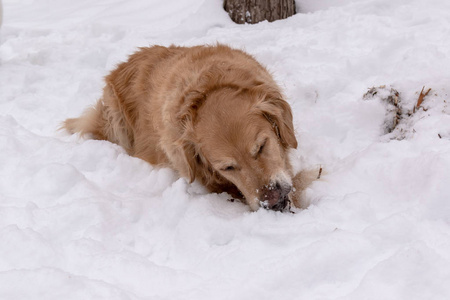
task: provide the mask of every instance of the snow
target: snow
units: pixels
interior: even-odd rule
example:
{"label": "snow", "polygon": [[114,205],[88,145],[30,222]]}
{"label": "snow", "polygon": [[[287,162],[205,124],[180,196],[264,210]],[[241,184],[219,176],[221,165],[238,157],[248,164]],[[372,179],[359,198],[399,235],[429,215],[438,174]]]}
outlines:
{"label": "snow", "polygon": [[[0,39],[0,299],[359,299],[450,299],[450,111],[449,105],[450,55],[450,2],[443,0],[367,0],[361,1],[297,0],[298,10],[305,12],[281,21],[251,25],[236,25],[230,21],[219,0],[150,1],[146,0],[3,0],[3,17]],[[61,121],[78,115],[101,95],[103,77],[140,46],[177,44],[184,45],[211,44],[224,43],[249,52],[270,69],[284,90],[293,111],[299,147],[291,156],[296,170],[324,168],[321,179],[312,183],[303,193],[305,207],[294,214],[260,210],[254,213],[241,203],[228,201],[229,195],[208,194],[198,183],[189,184],[169,169],[158,169],[128,155],[119,146],[103,141],[85,140],[57,131]],[[370,88],[384,85],[400,92],[402,117],[396,129],[385,135],[386,104],[382,100],[384,93],[365,101],[362,97]],[[420,108],[411,113],[423,86],[432,89]]]}

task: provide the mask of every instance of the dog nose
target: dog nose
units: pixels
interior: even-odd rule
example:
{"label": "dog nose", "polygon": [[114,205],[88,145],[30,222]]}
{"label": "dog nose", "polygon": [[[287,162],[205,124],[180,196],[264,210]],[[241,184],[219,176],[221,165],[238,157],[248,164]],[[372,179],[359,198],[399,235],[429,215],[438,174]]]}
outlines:
{"label": "dog nose", "polygon": [[278,182],[276,184],[276,189],[280,190],[281,192],[281,197],[284,197],[288,195],[292,188],[292,186],[288,184],[282,185]]}
{"label": "dog nose", "polygon": [[287,206],[288,202],[288,198],[287,196],[291,190],[291,185],[287,184],[281,184],[277,181],[276,183],[268,186],[263,189],[263,207],[273,210],[278,211],[282,210]]}

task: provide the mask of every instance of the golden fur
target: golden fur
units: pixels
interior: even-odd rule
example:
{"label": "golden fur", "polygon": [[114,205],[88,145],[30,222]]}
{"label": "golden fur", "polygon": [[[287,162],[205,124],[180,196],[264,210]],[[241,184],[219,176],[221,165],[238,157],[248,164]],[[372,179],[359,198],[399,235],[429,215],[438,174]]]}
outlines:
{"label": "golden fur", "polygon": [[281,211],[286,206],[292,185],[292,172],[287,153],[289,148],[297,148],[297,142],[293,129],[291,108],[283,98],[280,89],[266,69],[247,53],[221,45],[216,46],[172,47],[155,46],[141,49],[130,57],[107,76],[102,98],[91,108],[87,109],[81,117],[66,120],[63,125],[70,133],[90,134],[92,138],[107,140],[121,145],[129,154],[140,158],[155,166],[170,167],[191,181],[197,179],[212,192],[227,192],[234,197],[244,199],[253,211],[261,206]]}

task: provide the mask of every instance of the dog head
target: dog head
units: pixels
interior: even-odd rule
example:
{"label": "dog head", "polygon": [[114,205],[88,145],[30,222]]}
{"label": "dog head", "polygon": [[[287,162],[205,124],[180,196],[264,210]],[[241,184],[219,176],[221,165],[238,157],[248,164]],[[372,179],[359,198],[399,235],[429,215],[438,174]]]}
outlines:
{"label": "dog head", "polygon": [[202,179],[204,184],[214,190],[214,186],[227,186],[228,182],[236,187],[252,210],[256,210],[260,207],[276,210],[281,210],[285,208],[288,202],[288,195],[292,187],[292,176],[287,150],[297,147],[297,141],[294,134],[291,109],[278,92],[261,87],[253,90],[249,89],[221,88],[206,95],[199,93],[192,93],[185,110],[182,114],[184,121],[184,128],[189,138],[185,139],[184,148],[189,169],[189,176],[192,182],[197,176]]}

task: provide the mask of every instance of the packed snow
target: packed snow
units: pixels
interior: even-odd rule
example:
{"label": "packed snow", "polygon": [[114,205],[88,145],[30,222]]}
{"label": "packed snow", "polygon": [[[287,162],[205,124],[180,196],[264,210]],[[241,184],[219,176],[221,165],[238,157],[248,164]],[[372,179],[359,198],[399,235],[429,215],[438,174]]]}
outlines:
{"label": "packed snow", "polygon": [[[223,10],[221,0],[78,0],[3,0],[3,22],[0,35],[0,299],[347,299],[450,299],[450,2],[445,0],[296,0],[298,15],[285,20],[249,25],[235,25]],[[229,201],[226,194],[209,194],[199,183],[190,184],[170,169],[159,169],[128,155],[121,147],[108,142],[82,139],[57,130],[64,119],[77,116],[100,97],[105,75],[139,47],[151,45],[184,45],[213,44],[218,42],[246,50],[267,67],[282,87],[292,108],[299,148],[291,153],[296,171],[323,169],[322,176],[303,191],[303,209],[295,209],[295,214],[262,210],[253,213],[242,203]],[[386,100],[392,88],[399,92],[400,121],[395,129],[386,131],[387,106]],[[423,87],[432,89],[418,108],[414,109]],[[363,97],[372,86],[380,91],[372,97]]]}

